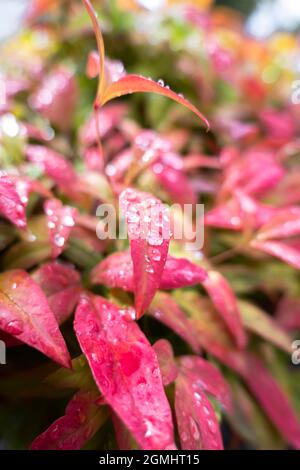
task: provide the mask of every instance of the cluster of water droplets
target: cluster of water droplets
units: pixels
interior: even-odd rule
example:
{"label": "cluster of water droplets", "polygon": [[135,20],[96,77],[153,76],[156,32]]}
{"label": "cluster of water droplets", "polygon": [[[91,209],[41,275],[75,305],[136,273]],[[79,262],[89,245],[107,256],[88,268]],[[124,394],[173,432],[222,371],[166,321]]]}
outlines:
{"label": "cluster of water droplets", "polygon": [[45,211],[48,220],[47,225],[53,241],[54,245],[58,248],[63,248],[69,236],[71,230],[75,223],[76,210],[68,206],[62,206],[59,201],[48,201],[45,205]]}

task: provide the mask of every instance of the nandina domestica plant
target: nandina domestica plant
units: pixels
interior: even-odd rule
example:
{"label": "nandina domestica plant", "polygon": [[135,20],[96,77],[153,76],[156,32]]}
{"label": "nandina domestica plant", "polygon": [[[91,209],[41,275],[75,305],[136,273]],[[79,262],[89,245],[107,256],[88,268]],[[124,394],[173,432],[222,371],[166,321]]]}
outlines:
{"label": "nandina domestica plant", "polygon": [[[212,2],[179,2],[155,13],[146,12],[137,2],[63,2],[31,0],[24,30],[1,47],[5,99],[0,104],[0,339],[6,350],[6,361],[1,362],[0,404],[2,429],[7,429],[0,443],[4,448],[42,450],[116,449],[173,450],[271,449],[300,448],[299,358],[297,349],[300,326],[299,271],[300,267],[299,106],[289,99],[295,77],[288,61],[279,60],[299,53],[300,45],[295,36],[281,33],[261,42],[244,33],[241,17],[212,6]],[[160,77],[170,80],[173,89],[184,89],[190,100],[172,90]],[[106,58],[103,38],[113,59]],[[205,205],[204,217],[197,211],[200,203]],[[120,59],[136,73],[127,73]]]}

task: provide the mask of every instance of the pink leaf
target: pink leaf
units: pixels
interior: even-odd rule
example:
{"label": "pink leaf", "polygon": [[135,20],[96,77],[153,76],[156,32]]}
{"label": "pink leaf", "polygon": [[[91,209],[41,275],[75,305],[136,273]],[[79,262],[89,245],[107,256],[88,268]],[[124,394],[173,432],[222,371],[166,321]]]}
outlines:
{"label": "pink leaf", "polygon": [[181,356],[178,360],[180,368],[182,374],[186,375],[192,383],[193,391],[201,389],[216,398],[229,412],[232,408],[232,400],[230,388],[217,368],[209,362],[197,356]]}
{"label": "pink leaf", "polygon": [[78,177],[73,168],[70,162],[69,162],[61,155],[53,150],[43,146],[37,145],[27,145],[25,152],[27,157],[30,161],[39,165],[49,178],[51,178],[64,193],[73,193],[75,190],[78,183]]}
{"label": "pink leaf", "polygon": [[43,265],[32,276],[35,281],[39,284],[46,296],[51,309],[55,316],[58,323],[61,324],[71,315],[78,301],[81,289],[80,282],[80,277],[77,271],[73,267],[56,262],[52,262]]}
{"label": "pink leaf", "polygon": [[136,440],[143,449],[174,449],[172,417],[169,405],[164,392],[158,361],[152,347],[136,323],[124,312],[101,297],[89,296],[82,299],[76,311],[74,326],[79,343],[90,365],[94,378],[106,401],[118,415],[131,432]]}
{"label": "pink leaf", "polygon": [[166,153],[156,160],[151,166],[152,171],[161,185],[167,192],[171,196],[172,200],[180,204],[195,204],[197,199],[194,191],[187,177],[184,172],[182,159],[175,154],[170,153]]}
{"label": "pink leaf", "polygon": [[131,255],[133,266],[134,287],[135,299],[135,306],[137,318],[140,318],[151,302],[156,292],[159,287],[168,252],[170,235],[170,221],[168,209],[156,198],[150,194],[136,191],[129,188],[121,193],[120,198],[120,205],[123,213],[126,219],[131,251]]}
{"label": "pink leaf", "polygon": [[260,360],[253,356],[247,355],[247,371],[244,375],[244,379],[250,389],[265,411],[266,413],[285,439],[289,443],[295,448],[300,449],[300,424],[295,413],[284,392],[279,385],[264,366]]}
{"label": "pink leaf", "polygon": [[153,348],[157,356],[159,364],[162,377],[163,383],[166,386],[174,382],[178,374],[177,366],[174,359],[173,350],[171,345],[168,341],[164,339],[160,339],[154,343]]}
{"label": "pink leaf", "polygon": [[27,201],[27,197],[22,196],[19,192],[17,186],[17,181],[11,177],[0,171],[0,215],[3,216],[9,220],[15,225],[20,228],[26,228],[26,214],[25,209]]}
{"label": "pink leaf", "polygon": [[177,94],[164,85],[147,78],[137,75],[126,75],[117,81],[112,83],[108,86],[100,100],[99,104],[102,105],[111,100],[120,96],[138,92],[153,92],[157,94],[165,96],[175,101],[189,109],[199,117],[204,122],[209,130],[210,125],[208,121],[197,108],[182,96]]}
{"label": "pink leaf", "polygon": [[276,214],[264,225],[260,229],[256,236],[257,240],[265,240],[273,238],[283,238],[295,236],[300,234],[300,209],[297,207],[288,207],[281,210]]}
{"label": "pink leaf", "polygon": [[175,394],[175,410],[182,450],[223,450],[223,445],[219,425],[213,408],[210,402],[201,389],[197,389],[197,391],[193,392],[192,382],[187,376],[179,375],[176,381]]}
{"label": "pink leaf", "polygon": [[290,245],[286,242],[267,240],[266,241],[252,240],[250,244],[251,248],[264,252],[270,255],[280,259],[288,264],[289,264],[297,269],[300,269],[300,252],[299,248]]}
{"label": "pink leaf", "polygon": [[12,270],[4,273],[0,274],[0,328],[23,342],[37,349],[55,361],[61,364],[65,367],[70,367],[70,358],[63,338],[59,330],[57,322],[54,315],[49,306],[46,298],[40,287],[25,271],[19,270]]}
{"label": "pink leaf", "polygon": [[98,147],[91,147],[87,149],[86,150],[84,154],[84,160],[86,165],[89,170],[101,172],[103,173],[104,162],[103,155],[99,149]]}
{"label": "pink leaf", "polygon": [[240,231],[250,227],[251,228],[257,228],[266,223],[276,214],[277,210],[276,208],[263,204],[246,194],[240,190],[234,192],[234,198],[230,200],[225,204],[216,207],[207,212],[205,216],[205,225],[222,228]]}
{"label": "pink leaf", "polygon": [[70,235],[72,229],[75,224],[75,219],[78,211],[74,208],[69,206],[63,206],[59,199],[52,199],[46,201],[44,206],[48,221],[48,228],[51,242],[52,246],[52,258],[57,258],[62,252]]}
{"label": "pink leaf", "polygon": [[128,429],[121,420],[115,413],[112,413],[112,420],[115,432],[115,435],[119,450],[140,450],[140,448],[136,442],[132,435]]}
{"label": "pink leaf", "polygon": [[300,303],[299,298],[295,297],[283,297],[279,303],[276,312],[276,319],[280,326],[286,330],[291,331],[300,329]]}
{"label": "pink leaf", "polygon": [[30,97],[30,105],[48,119],[56,126],[65,131],[69,129],[72,123],[77,99],[77,86],[73,74],[65,68],[60,67],[60,68],[51,72],[43,81],[36,92]]}
{"label": "pink leaf", "polygon": [[153,317],[167,326],[185,341],[188,343],[194,352],[199,353],[200,350],[199,343],[197,336],[194,332],[186,316],[182,311],[174,300],[168,293],[158,292],[149,307],[149,312]]}
{"label": "pink leaf", "polygon": [[80,131],[80,140],[84,146],[91,146],[97,143],[99,138],[105,138],[109,131],[116,127],[119,123],[121,119],[124,115],[126,111],[126,106],[123,104],[117,103],[113,103],[108,105],[103,109],[99,109],[91,115]]}
{"label": "pink leaf", "polygon": [[241,316],[234,293],[225,278],[221,274],[216,271],[209,271],[206,279],[204,280],[203,285],[207,291],[215,307],[222,317],[229,330],[235,339],[238,346],[242,348],[246,345],[246,335],[242,323]]}
{"label": "pink leaf", "polygon": [[91,51],[88,56],[88,59],[86,69],[86,75],[91,79],[96,77],[99,75],[100,67],[100,59],[99,54],[95,51]]}
{"label": "pink leaf", "polygon": [[31,450],[80,450],[93,436],[106,419],[106,411],[100,406],[95,403],[100,393],[88,391],[85,392],[81,391],[75,395],[67,405],[65,415],[58,419],[45,431],[34,440],[31,445]]}
{"label": "pink leaf", "polygon": [[[263,148],[253,148],[244,154],[243,158],[239,158],[237,161],[233,161],[225,170],[225,180],[222,189],[222,193],[227,193],[231,194],[233,190],[239,189],[248,195],[261,195],[278,185],[285,175],[285,171],[281,165],[276,160],[273,153]],[[268,171],[262,171],[268,167]]]}
{"label": "pink leaf", "polygon": [[281,145],[286,142],[290,142],[295,138],[297,131],[297,124],[296,120],[288,109],[284,111],[279,112],[272,108],[263,110],[260,114],[260,118],[269,136]]}

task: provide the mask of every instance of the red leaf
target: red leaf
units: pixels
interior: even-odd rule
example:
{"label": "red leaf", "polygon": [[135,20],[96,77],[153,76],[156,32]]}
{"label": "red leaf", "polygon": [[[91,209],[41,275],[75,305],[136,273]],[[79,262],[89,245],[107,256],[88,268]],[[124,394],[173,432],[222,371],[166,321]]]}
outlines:
{"label": "red leaf", "polygon": [[153,92],[157,94],[165,96],[175,101],[189,109],[199,117],[204,122],[209,130],[210,125],[208,121],[197,108],[182,96],[177,94],[164,85],[147,78],[137,75],[126,75],[117,81],[110,84],[105,90],[99,101],[99,105],[102,105],[115,98],[125,95],[137,92]]}
{"label": "red leaf", "polygon": [[59,330],[57,322],[53,313],[50,309],[46,297],[38,285],[25,271],[19,270],[13,270],[0,274],[0,328],[23,342],[37,349],[55,361],[66,367],[70,367],[70,358],[63,338]]}
{"label": "red leaf", "polygon": [[134,288],[133,277],[133,268],[131,256],[129,251],[125,251],[123,252],[117,252],[110,255],[98,264],[94,268],[91,273],[91,282],[94,284],[103,284],[109,287],[114,288],[120,288],[126,291],[133,292]]}
{"label": "red leaf", "polygon": [[[200,119],[204,121],[209,129],[209,123],[206,118],[202,115],[198,109],[182,96],[177,94],[162,84],[138,75],[125,75],[116,81],[112,78],[110,73],[105,69],[105,51],[103,38],[97,16],[89,0],[83,0],[85,6],[91,19],[96,38],[99,57],[99,80],[96,101],[96,105],[99,107],[111,100],[118,97],[136,92],[153,92],[167,97],[183,105],[197,115]],[[93,73],[94,71],[94,63],[93,65]]]}
{"label": "red leaf", "polygon": [[199,353],[200,349],[198,339],[193,330],[186,316],[182,311],[174,300],[168,293],[158,292],[149,307],[149,312],[153,317],[167,326],[185,341],[189,344],[194,352]]}
{"label": "red leaf", "polygon": [[174,382],[178,374],[177,366],[174,359],[173,350],[171,345],[168,341],[164,339],[160,339],[154,343],[153,348],[157,356],[162,377],[163,383],[166,386]]}
{"label": "red leaf", "polygon": [[79,343],[89,362],[94,378],[106,401],[119,416],[131,432],[136,440],[143,449],[174,449],[172,417],[170,408],[164,392],[159,366],[155,353],[148,341],[136,323],[131,320],[130,316],[101,297],[89,296],[81,300],[76,312],[74,326]]}
{"label": "red leaf", "polygon": [[246,345],[246,337],[242,322],[240,313],[234,293],[225,278],[221,274],[216,271],[209,271],[206,279],[204,280],[203,285],[207,291],[215,307],[222,317],[229,330],[235,339],[238,346],[242,348]]}
{"label": "red leaf", "polygon": [[222,318],[216,311],[209,299],[202,297],[195,290],[177,291],[176,290],[173,295],[176,301],[183,310],[187,314],[189,322],[199,341],[200,345],[226,365],[239,373],[244,370],[245,364],[244,358],[242,354],[233,343],[233,339],[228,330]]}
{"label": "red leaf", "polygon": [[285,439],[289,443],[294,447],[298,449],[300,448],[300,423],[295,413],[284,392],[279,385],[264,366],[260,360],[253,356],[247,355],[247,371],[244,375],[244,379],[250,389],[265,411],[266,413]]}
{"label": "red leaf", "polygon": [[81,289],[80,282],[80,277],[77,271],[73,267],[56,262],[52,262],[43,265],[32,276],[35,281],[39,284],[47,298],[49,305],[55,316],[58,323],[61,324],[71,315],[78,301]]}
{"label": "red leaf", "polygon": [[0,171],[0,215],[8,219],[15,225],[20,228],[26,228],[26,214],[25,209],[27,201],[27,197],[22,196],[19,192],[17,186],[17,181],[11,177]]}
{"label": "red leaf", "polygon": [[213,408],[210,402],[200,388],[193,392],[193,383],[187,376],[179,375],[176,381],[175,394],[175,410],[182,450],[223,450],[222,440],[218,422]]}
{"label": "red leaf", "polygon": [[291,246],[286,242],[267,240],[266,241],[252,240],[250,244],[251,248],[253,248],[278,258],[296,268],[296,269],[300,269],[300,252],[299,248]]}
{"label": "red leaf", "polygon": [[27,157],[30,161],[39,165],[49,178],[53,180],[64,193],[74,192],[78,183],[78,178],[70,162],[69,162],[60,154],[46,147],[38,145],[27,145],[25,152]]}
{"label": "red leaf", "polygon": [[51,242],[52,246],[52,258],[57,258],[62,252],[71,233],[72,229],[75,224],[75,219],[78,211],[74,208],[69,206],[63,206],[59,199],[52,199],[46,201],[44,206],[48,221],[48,228]]}
{"label": "red leaf", "polygon": [[[95,267],[92,272],[92,282],[106,285],[112,288],[120,288],[127,291],[134,291],[133,268],[130,252],[126,251],[125,252],[115,253],[109,256]],[[188,260],[183,258],[175,258],[169,255],[166,262],[160,283],[159,288],[168,290],[195,285],[202,282],[206,279],[207,275],[206,271],[199,266],[194,264]]]}
{"label": "red leaf", "polygon": [[207,274],[205,270],[201,267],[195,264],[184,258],[175,258],[168,255],[160,285],[160,289],[165,289],[167,290],[196,285],[196,284],[201,283],[207,278]]}
{"label": "red leaf", "polygon": [[229,412],[232,408],[232,400],[230,388],[217,368],[209,362],[197,356],[181,356],[178,360],[181,372],[182,373],[187,376],[192,383],[192,387],[194,391],[200,389],[215,397]]}
{"label": "red leaf", "polygon": [[34,440],[31,445],[31,450],[80,450],[94,435],[106,419],[106,412],[104,408],[95,403],[100,393],[88,391],[80,391],[75,395],[67,405],[65,415],[58,419],[45,431]]}
{"label": "red leaf", "polygon": [[136,317],[140,318],[151,302],[160,284],[161,279],[168,252],[170,235],[170,221],[168,209],[156,198],[150,194],[136,191],[129,188],[121,193],[120,198],[120,205],[123,213],[126,219],[128,232],[130,243],[133,269]]}

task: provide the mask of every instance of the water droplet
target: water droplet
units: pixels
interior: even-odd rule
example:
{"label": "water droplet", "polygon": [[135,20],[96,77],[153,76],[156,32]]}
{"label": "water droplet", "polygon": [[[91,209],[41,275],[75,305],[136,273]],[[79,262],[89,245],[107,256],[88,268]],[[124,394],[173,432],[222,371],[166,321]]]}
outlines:
{"label": "water droplet", "polygon": [[192,417],[190,417],[189,420],[189,424],[191,433],[194,440],[198,440],[200,438],[200,434],[198,425]]}
{"label": "water droplet", "polygon": [[199,402],[203,401],[202,400],[202,399],[201,395],[197,392],[195,392],[194,395],[195,399]]}
{"label": "water droplet", "polygon": [[161,246],[163,244],[163,240],[162,238],[154,237],[150,236],[147,240],[148,244],[151,246]]}
{"label": "water droplet", "polygon": [[55,425],[53,429],[52,429],[50,434],[52,439],[54,440],[58,439],[56,438],[59,437],[60,432],[59,427],[58,425]]}
{"label": "water droplet", "polygon": [[164,87],[164,85],[165,85],[163,80],[161,79],[159,79],[157,83],[161,86]]}
{"label": "water droplet", "polygon": [[46,215],[51,216],[53,215],[53,210],[48,207],[47,207],[45,211],[46,213]]}
{"label": "water droplet", "polygon": [[144,421],[146,426],[145,438],[151,437],[153,434],[153,425],[149,420],[145,419]]}
{"label": "water droplet", "polygon": [[215,421],[209,420],[207,422],[209,428],[212,433],[214,433],[216,430],[216,424],[213,422]]}
{"label": "water droplet", "polygon": [[208,416],[210,415],[210,412],[208,408],[204,406],[203,409],[204,413]]}
{"label": "water droplet", "polygon": [[154,270],[152,266],[150,265],[151,266],[147,266],[145,270],[146,272],[150,274],[154,274],[155,271]]}
{"label": "water droplet", "polygon": [[159,250],[157,249],[153,249],[152,252],[152,260],[157,262],[161,260],[161,255]]}
{"label": "water droplet", "polygon": [[85,422],[87,418],[83,411],[79,409],[78,412],[78,420],[80,424],[86,423]]}
{"label": "water droplet", "polygon": [[55,234],[54,238],[54,242],[56,246],[61,247],[63,247],[65,243],[65,238],[59,234]]}
{"label": "water droplet", "polygon": [[152,369],[152,373],[153,377],[158,377],[159,375],[159,369],[160,368],[156,367]]}
{"label": "water droplet", "polygon": [[116,171],[116,167],[112,164],[109,164],[107,165],[105,170],[107,175],[111,177],[115,175],[117,170]]}
{"label": "water droplet", "polygon": [[182,442],[186,442],[188,438],[188,436],[186,432],[182,432],[181,434],[181,438]]}
{"label": "water droplet", "polygon": [[29,242],[33,242],[36,241],[37,237],[32,233],[29,233],[28,236],[28,240]]}
{"label": "water droplet", "polygon": [[19,320],[14,320],[7,323],[5,331],[10,334],[15,336],[20,335],[23,331],[23,323]]}
{"label": "water droplet", "polygon": [[93,353],[92,352],[91,357],[94,362],[101,362],[99,359],[101,358],[95,353]]}
{"label": "water droplet", "polygon": [[63,216],[62,220],[62,224],[67,227],[71,227],[74,226],[75,222],[73,217],[70,215],[67,215]]}

